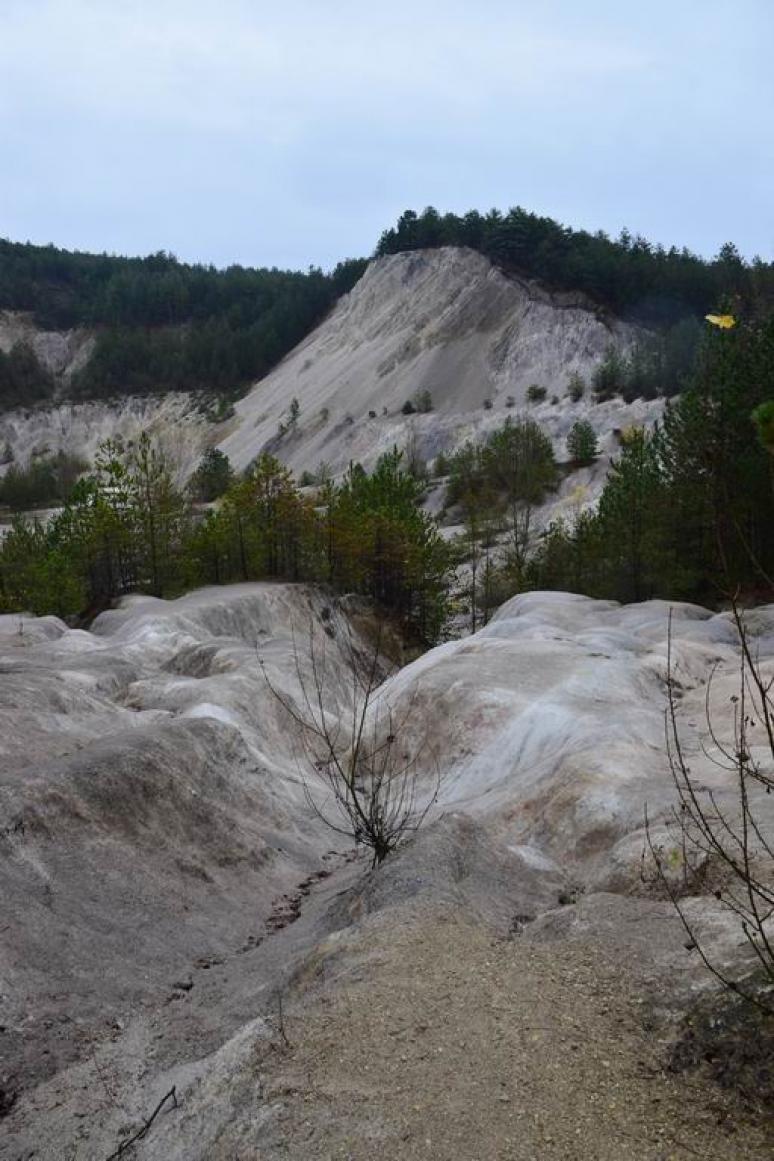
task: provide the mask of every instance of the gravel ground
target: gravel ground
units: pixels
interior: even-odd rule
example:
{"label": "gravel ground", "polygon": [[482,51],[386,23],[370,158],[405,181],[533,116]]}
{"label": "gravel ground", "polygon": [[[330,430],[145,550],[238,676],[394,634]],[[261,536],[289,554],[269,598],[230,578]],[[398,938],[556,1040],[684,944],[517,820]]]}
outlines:
{"label": "gravel ground", "polygon": [[532,943],[525,933],[506,940],[452,910],[417,911],[366,924],[354,947],[316,963],[313,985],[288,996],[283,1020],[289,1046],[275,1044],[262,1060],[255,1109],[239,1116],[214,1147],[213,1159],[235,1161],[293,1158],[306,1161],[370,1161],[375,1157],[432,1161],[576,1161],[657,1161],[759,1159],[774,1155],[774,1138],[765,1126],[749,1121],[731,1096],[697,1073],[677,1075],[665,1071],[666,1043],[651,1026],[650,1005],[634,972],[611,960],[596,942]]}

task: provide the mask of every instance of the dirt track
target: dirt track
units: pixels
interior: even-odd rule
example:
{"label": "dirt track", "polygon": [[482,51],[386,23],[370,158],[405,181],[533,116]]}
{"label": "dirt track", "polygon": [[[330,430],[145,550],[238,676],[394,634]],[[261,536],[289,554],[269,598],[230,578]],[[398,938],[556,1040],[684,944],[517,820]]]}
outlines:
{"label": "dirt track", "polygon": [[407,923],[370,924],[337,971],[337,959],[318,964],[319,982],[284,1013],[289,1048],[276,1043],[261,1063],[261,1104],[274,1114],[257,1134],[244,1119],[218,1142],[212,1161],[287,1158],[309,1161],[365,1161],[376,1156],[427,1161],[560,1161],[666,1161],[760,1159],[774,1154],[774,1139],[746,1119],[731,1097],[695,1073],[677,1076],[664,1071],[664,1044],[649,1026],[648,1007],[636,980],[591,943],[535,944],[525,934],[506,941],[454,913],[413,915]]}

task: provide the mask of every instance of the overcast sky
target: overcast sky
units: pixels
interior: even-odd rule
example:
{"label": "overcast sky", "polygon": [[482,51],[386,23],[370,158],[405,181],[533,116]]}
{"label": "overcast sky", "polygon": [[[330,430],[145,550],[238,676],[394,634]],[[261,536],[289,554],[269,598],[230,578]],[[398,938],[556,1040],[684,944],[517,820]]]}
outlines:
{"label": "overcast sky", "polygon": [[137,254],[166,249],[187,260],[306,268],[370,253],[382,231],[407,207],[460,211],[520,205],[576,226],[618,233],[622,227],[711,256],[729,238],[746,254],[774,260],[774,0],[649,0],[640,4],[609,0],[437,0],[392,0],[388,3],[341,0],[0,0],[0,236],[90,250]]}

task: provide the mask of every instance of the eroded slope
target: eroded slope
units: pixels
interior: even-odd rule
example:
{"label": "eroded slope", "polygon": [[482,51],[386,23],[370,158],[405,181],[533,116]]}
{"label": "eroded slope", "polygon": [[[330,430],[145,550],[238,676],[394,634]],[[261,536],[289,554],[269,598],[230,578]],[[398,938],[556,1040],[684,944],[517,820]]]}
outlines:
{"label": "eroded slope", "polygon": [[[691,1002],[710,983],[671,909],[642,879],[644,803],[659,828],[675,800],[662,744],[668,606],[658,602],[625,607],[566,594],[536,593],[515,598],[476,636],[438,647],[388,680],[380,694],[396,708],[415,703],[403,738],[408,750],[424,741],[424,786],[442,769],[441,795],[434,817],[420,834],[373,874],[316,821],[303,794],[292,727],[261,679],[258,652],[285,694],[304,707],[292,646],[311,631],[330,659],[324,695],[333,715],[345,705],[351,681],[349,633],[343,611],[305,586],[253,585],[203,591],[171,603],[136,597],[80,634],[53,619],[5,619],[2,650],[3,744],[1,807],[3,1082],[18,1086],[0,1157],[105,1158],[174,1083],[179,1100],[143,1143],[143,1157],[192,1161],[249,1156],[363,1156],[388,1144],[396,1156],[451,1157],[467,1130],[472,1066],[486,1088],[504,1073],[490,1123],[515,1142],[511,1155],[566,1157],[574,1129],[599,1156],[693,1156],[754,1156],[758,1136],[739,1136],[728,1148],[714,1139],[706,1089],[681,1139],[678,1120],[688,1089],[642,1086],[635,1075],[638,1052],[658,1067],[658,1049],[635,1014],[662,1019]],[[706,677],[719,662],[713,702],[721,732],[731,724],[738,671],[731,619],[693,606],[678,606],[673,613],[673,660],[682,691],[680,718],[695,769],[724,802],[733,789],[699,747]],[[551,1075],[575,1036],[583,1052],[565,1078],[570,1093],[582,1084],[609,1104],[595,1137],[595,1120],[565,1113],[550,1127]],[[740,957],[739,934],[709,897],[685,904],[710,952],[724,961]],[[574,1004],[561,998],[573,987],[582,1006],[595,978],[617,978],[605,1010],[566,1029]],[[755,612],[750,626],[764,668],[774,657],[774,609]],[[530,1024],[552,956],[558,961],[548,1033]],[[277,989],[283,990],[292,1052],[285,1056],[277,1020]],[[400,1104],[412,1070],[427,1075],[427,1090]],[[629,1030],[611,1056],[602,1055],[619,1016]],[[621,1142],[630,1100],[638,1112],[634,1144]],[[406,1012],[425,1029],[399,1049]],[[342,1066],[345,1087],[328,1092],[321,1077]],[[620,1093],[596,1074],[620,1062]],[[371,1062],[388,1071],[387,1087],[365,1074]],[[665,1102],[651,1126],[646,1119],[649,1095]],[[495,1033],[498,1007],[509,1015],[499,1043]],[[333,1120],[324,1111],[333,1098],[343,1103]],[[772,827],[770,802],[763,802],[762,825]],[[508,953],[509,940],[527,940],[524,951]],[[444,1116],[427,1100],[443,1092]]]}

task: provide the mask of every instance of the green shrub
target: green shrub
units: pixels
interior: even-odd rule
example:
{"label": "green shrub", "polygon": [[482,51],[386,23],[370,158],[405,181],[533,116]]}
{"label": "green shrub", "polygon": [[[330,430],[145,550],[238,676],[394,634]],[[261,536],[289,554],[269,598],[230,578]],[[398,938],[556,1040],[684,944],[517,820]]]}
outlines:
{"label": "green shrub", "polygon": [[570,376],[568,381],[567,394],[573,402],[578,402],[583,396],[585,392],[585,382],[582,376],[577,372],[573,372]]}
{"label": "green shrub", "polygon": [[774,453],[774,401],[767,401],[753,410],[751,417],[755,426],[761,444],[769,453]]}
{"label": "green shrub", "polygon": [[468,442],[448,459],[448,475],[447,500],[449,504],[460,503],[479,512],[494,513],[515,503],[540,503],[546,491],[556,485],[557,473],[551,442],[532,419],[516,420],[508,417],[502,427],[490,433],[483,443]]}
{"label": "green shrub", "polygon": [[579,420],[574,423],[567,437],[566,444],[568,453],[573,463],[578,466],[583,466],[592,463],[599,453],[596,435],[591,424],[585,420]]}
{"label": "green shrub", "polygon": [[595,397],[598,402],[606,401],[624,392],[626,385],[626,362],[612,346],[607,349],[604,359],[595,369],[592,378]]}

